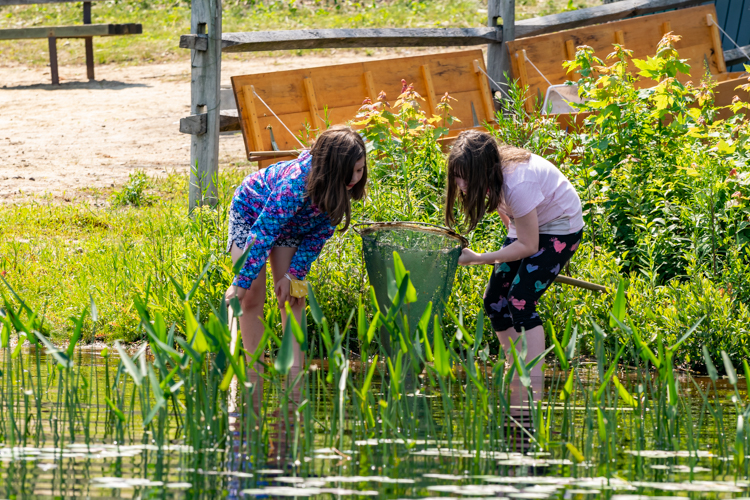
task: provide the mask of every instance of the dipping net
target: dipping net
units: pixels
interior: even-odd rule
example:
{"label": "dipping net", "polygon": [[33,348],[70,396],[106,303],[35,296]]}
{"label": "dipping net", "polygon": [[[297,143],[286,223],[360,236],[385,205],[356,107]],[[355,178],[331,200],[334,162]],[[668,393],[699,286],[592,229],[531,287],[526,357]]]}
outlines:
{"label": "dipping net", "polygon": [[[417,293],[417,302],[404,306],[408,315],[410,332],[415,332],[420,318],[429,302],[433,303],[431,318],[436,314],[441,318],[444,311],[444,304],[450,296],[461,251],[467,244],[466,239],[454,232],[444,228],[423,223],[401,222],[356,224],[355,229],[361,236],[365,263],[370,282],[374,289],[381,311],[387,311],[391,304],[388,292],[389,286],[396,289],[393,252],[397,252],[402,260]],[[433,332],[431,326],[427,332]]]}

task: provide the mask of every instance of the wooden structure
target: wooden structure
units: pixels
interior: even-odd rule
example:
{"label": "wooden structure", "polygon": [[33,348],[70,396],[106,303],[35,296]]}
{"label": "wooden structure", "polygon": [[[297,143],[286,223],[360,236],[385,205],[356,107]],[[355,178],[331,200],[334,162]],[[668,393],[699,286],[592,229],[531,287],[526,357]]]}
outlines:
{"label": "wooden structure", "polygon": [[[528,86],[529,90],[525,104],[530,112],[536,100],[542,100],[550,84],[560,84],[577,78],[578,74],[566,73],[562,62],[575,58],[576,47],[584,44],[593,48],[596,56],[604,60],[613,50],[613,44],[618,43],[633,51],[634,57],[642,59],[654,54],[657,44],[664,34],[671,32],[683,38],[674,45],[682,59],[686,59],[691,66],[691,74],[679,76],[683,80],[698,81],[703,77],[706,69],[721,82],[717,90],[719,94],[740,84],[732,82],[739,74],[728,74],[721,42],[715,6],[709,4],[700,6],[555,33],[508,42],[507,48],[512,61],[513,77],[518,79],[521,85]],[[631,62],[631,70],[638,70]],[[644,84],[648,86],[650,81],[645,80]]]}
{"label": "wooden structure", "polygon": [[[87,72],[87,76],[90,81],[95,78],[94,71],[93,36],[108,36],[142,34],[142,24],[91,24],[91,0],[82,2],[83,13],[82,25],[37,27],[27,28],[0,29],[0,40],[29,39],[47,38],[49,50],[51,79],[53,84],[59,84],[59,73],[58,69],[56,39],[61,38],[83,38],[85,42],[85,48]],[[71,2],[76,0],[0,0],[0,6]]]}
{"label": "wooden structure", "polygon": [[300,137],[307,126],[315,133],[325,129],[325,120],[335,124],[353,120],[366,97],[375,102],[379,93],[384,90],[392,103],[401,91],[403,78],[426,100],[420,103],[428,116],[436,115],[439,99],[447,92],[457,100],[451,101],[454,116],[460,119],[450,127],[452,137],[467,128],[495,120],[495,109],[481,49],[465,51],[354,63],[296,70],[253,74],[231,77],[248,159],[260,162],[261,166],[289,157],[300,145],[285,127]]}
{"label": "wooden structure", "polygon": [[[191,185],[190,209],[206,200],[215,200],[215,194],[209,180],[215,177],[218,166],[218,140],[220,126],[234,128],[237,118],[230,116],[220,119],[218,102],[214,102],[214,88],[218,89],[220,78],[220,51],[253,51],[279,49],[366,47],[461,46],[488,44],[488,74],[498,83],[508,61],[502,50],[503,39],[517,39],[634,17],[656,12],[701,4],[705,0],[629,0],[548,16],[514,22],[514,0],[490,0],[488,6],[488,27],[465,29],[393,29],[371,30],[341,29],[238,33],[221,33],[221,0],[192,0],[193,19],[191,33],[180,38],[180,47],[191,49],[191,63],[193,68],[191,116],[180,120],[180,130],[193,135],[193,146],[191,150],[191,164],[196,174]],[[207,29],[206,15],[211,16],[217,29]],[[200,53],[219,54],[215,56],[199,57]],[[498,26],[498,19],[503,19],[503,26]],[[741,54],[734,63],[743,60]]]}

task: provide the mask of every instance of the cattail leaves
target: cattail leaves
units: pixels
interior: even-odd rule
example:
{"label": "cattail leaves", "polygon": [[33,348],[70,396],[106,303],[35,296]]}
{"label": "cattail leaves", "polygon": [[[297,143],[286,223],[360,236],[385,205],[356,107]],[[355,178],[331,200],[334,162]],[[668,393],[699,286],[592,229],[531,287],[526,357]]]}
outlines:
{"label": "cattail leaves", "polygon": [[625,320],[626,312],[626,301],[625,294],[627,286],[627,281],[623,278],[621,278],[618,285],[611,313],[610,322],[610,327],[614,329],[617,325],[617,321],[622,322]]}
{"label": "cattail leaves", "polygon": [[402,260],[397,252],[395,250],[393,253],[395,280],[397,284],[401,284],[406,277],[408,283],[404,299],[404,304],[409,304],[417,301],[417,295],[416,290],[409,278],[410,272],[406,270]]}
{"label": "cattail leaves", "polygon": [[[73,363],[70,357],[64,352],[56,347],[44,336],[35,330],[34,333],[38,338],[41,343],[45,346],[47,353],[53,357],[58,365],[58,367],[67,369],[73,366]],[[19,340],[18,347],[22,346],[22,342]]]}
{"label": "cattail leaves", "polygon": [[721,355],[727,375],[728,380],[731,385],[736,386],[738,381],[736,371],[726,351],[722,350]]}
{"label": "cattail leaves", "polygon": [[434,320],[434,363],[435,371],[443,378],[447,377],[451,372],[450,359],[450,355],[445,345],[442,330],[437,315],[435,315]]}
{"label": "cattail leaves", "polygon": [[622,384],[619,380],[615,374],[612,378],[613,384],[617,390],[620,398],[625,405],[635,408],[639,405],[637,402]]}
{"label": "cattail leaves", "polygon": [[702,351],[707,372],[710,379],[715,383],[718,379],[718,372],[713,363],[707,348],[704,344],[702,347]]}
{"label": "cattail leaves", "polygon": [[141,386],[143,377],[140,370],[136,366],[132,359],[128,355],[126,351],[122,346],[118,339],[115,342],[115,347],[118,352],[120,356],[120,360],[124,367],[126,371],[131,377],[136,386]]}
{"label": "cattail leaves", "polygon": [[[433,352],[428,339],[428,327],[432,311],[432,302],[430,301],[424,311],[418,324],[418,329],[421,335],[421,340],[424,344],[425,348],[425,358],[427,362],[434,362],[434,357]],[[376,312],[376,316],[380,313]]]}
{"label": "cattail leaves", "polygon": [[276,357],[274,364],[274,369],[282,376],[288,374],[293,364],[293,335],[291,321],[291,316],[289,316],[285,326],[281,346]]}

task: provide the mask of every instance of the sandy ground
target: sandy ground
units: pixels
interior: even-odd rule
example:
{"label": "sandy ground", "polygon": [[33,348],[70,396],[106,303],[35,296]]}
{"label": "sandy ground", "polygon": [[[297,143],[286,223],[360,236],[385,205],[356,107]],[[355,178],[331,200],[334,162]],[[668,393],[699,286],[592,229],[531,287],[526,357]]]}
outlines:
{"label": "sandy ground", "polygon": [[[189,60],[183,62],[140,66],[100,65],[96,67],[96,81],[86,81],[84,66],[64,66],[60,68],[61,86],[50,85],[49,68],[0,67],[0,159],[0,202],[14,202],[47,196],[53,200],[69,200],[83,195],[95,201],[102,196],[103,189],[123,184],[132,172],[141,169],[152,175],[173,171],[186,171],[189,165],[190,137],[178,132],[179,118],[189,115],[190,91]],[[362,53],[344,52],[336,55],[274,58],[249,58],[243,61],[230,60],[222,62],[222,85],[229,85],[232,75],[352,62],[366,58]],[[222,135],[220,141],[220,166],[246,160],[240,133]],[[386,57],[394,53],[382,52],[374,57]]]}

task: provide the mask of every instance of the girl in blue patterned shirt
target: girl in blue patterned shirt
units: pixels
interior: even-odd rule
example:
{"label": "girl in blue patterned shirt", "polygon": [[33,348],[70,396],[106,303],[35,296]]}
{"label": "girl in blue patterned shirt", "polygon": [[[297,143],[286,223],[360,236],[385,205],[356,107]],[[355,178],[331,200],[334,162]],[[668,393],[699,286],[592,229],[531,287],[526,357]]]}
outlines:
{"label": "girl in blue patterned shirt", "polygon": [[[266,295],[266,262],[270,260],[275,292],[283,322],[286,323],[285,302],[289,303],[298,321],[305,307],[305,299],[290,296],[291,279],[304,279],[326,242],[333,234],[335,226],[344,221],[344,231],[349,226],[351,214],[351,199],[359,200],[364,197],[367,175],[365,143],[359,135],[348,127],[336,127],[325,131],[318,137],[310,150],[303,151],[297,159],[274,164],[245,178],[236,191],[230,208],[228,248],[234,262],[240,258],[247,243],[252,243],[246,262],[226,294],[227,301],[235,296],[239,298],[243,313],[239,320],[244,348],[250,353],[255,353],[265,329],[261,321]],[[299,347],[295,342],[294,366],[301,366],[302,359]]]}

